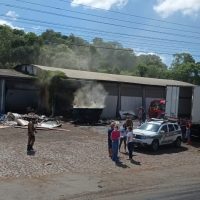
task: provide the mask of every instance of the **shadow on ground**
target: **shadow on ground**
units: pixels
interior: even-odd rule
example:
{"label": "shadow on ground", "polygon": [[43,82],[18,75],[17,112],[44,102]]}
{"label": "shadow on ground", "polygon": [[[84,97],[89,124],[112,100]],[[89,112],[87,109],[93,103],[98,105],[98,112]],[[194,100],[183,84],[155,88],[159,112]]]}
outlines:
{"label": "shadow on ground", "polygon": [[200,138],[192,138],[191,144],[190,145],[196,148],[200,148]]}
{"label": "shadow on ground", "polygon": [[178,148],[176,147],[171,146],[173,145],[166,145],[164,146],[160,146],[157,152],[153,152],[150,148],[138,147],[137,147],[133,150],[140,153],[142,153],[150,155],[155,155],[170,154],[177,153],[185,151],[189,150],[188,149],[187,147],[182,146]]}
{"label": "shadow on ground", "polygon": [[129,166],[120,161],[116,163],[117,168],[118,167],[125,168],[131,168]]}

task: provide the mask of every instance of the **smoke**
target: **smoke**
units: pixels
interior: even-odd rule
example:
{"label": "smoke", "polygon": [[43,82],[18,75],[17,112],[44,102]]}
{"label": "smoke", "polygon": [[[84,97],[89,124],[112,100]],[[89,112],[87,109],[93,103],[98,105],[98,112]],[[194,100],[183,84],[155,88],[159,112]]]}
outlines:
{"label": "smoke", "polygon": [[98,84],[93,82],[85,85],[79,89],[74,93],[74,103],[73,101],[74,108],[104,108],[105,106],[105,99],[107,95],[107,93],[104,88],[101,84]]}

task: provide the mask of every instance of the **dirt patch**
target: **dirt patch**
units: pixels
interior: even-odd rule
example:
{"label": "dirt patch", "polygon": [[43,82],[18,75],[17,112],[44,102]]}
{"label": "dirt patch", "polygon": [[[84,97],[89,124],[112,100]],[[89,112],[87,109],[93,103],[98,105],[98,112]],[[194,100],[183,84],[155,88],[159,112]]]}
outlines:
{"label": "dirt patch", "polygon": [[[27,130],[12,128],[0,129],[0,164],[1,162],[0,173],[1,190],[5,194],[9,194],[11,200],[13,195],[18,195],[20,199],[26,199],[27,195],[31,192],[33,199],[64,199],[73,196],[79,198],[78,194],[82,195],[86,193],[99,193],[107,191],[107,193],[117,189],[119,190],[128,188],[131,185],[137,184],[137,188],[147,185],[164,183],[169,176],[179,178],[189,177],[190,176],[197,177],[200,172],[200,155],[198,142],[189,145],[183,144],[182,148],[175,148],[172,146],[161,147],[158,153],[153,153],[147,149],[135,149],[133,163],[126,159],[129,157],[123,152],[119,154],[122,162],[120,165],[115,165],[108,156],[107,147],[107,127],[101,127],[77,126],[67,123],[62,127],[71,131],[37,131],[35,146],[36,152],[35,156],[29,156],[26,154]],[[49,191],[55,191],[55,196],[50,197]],[[7,188],[13,188],[13,193],[9,193]],[[39,194],[38,190],[42,188],[43,194]],[[26,188],[22,194],[23,188]]]}

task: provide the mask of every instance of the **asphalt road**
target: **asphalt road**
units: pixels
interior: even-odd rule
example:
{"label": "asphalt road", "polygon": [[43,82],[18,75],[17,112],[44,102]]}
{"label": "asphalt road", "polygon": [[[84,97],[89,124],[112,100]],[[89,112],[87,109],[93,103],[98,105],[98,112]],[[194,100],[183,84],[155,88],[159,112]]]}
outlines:
{"label": "asphalt road", "polygon": [[118,200],[124,199],[125,200],[169,200],[199,200],[200,198],[200,182],[196,183],[191,183],[182,185],[170,186],[165,186],[157,188],[151,188],[143,190],[137,192],[131,191],[126,191],[125,193],[113,195],[112,197],[105,198],[99,198],[99,199],[109,200],[113,199]]}

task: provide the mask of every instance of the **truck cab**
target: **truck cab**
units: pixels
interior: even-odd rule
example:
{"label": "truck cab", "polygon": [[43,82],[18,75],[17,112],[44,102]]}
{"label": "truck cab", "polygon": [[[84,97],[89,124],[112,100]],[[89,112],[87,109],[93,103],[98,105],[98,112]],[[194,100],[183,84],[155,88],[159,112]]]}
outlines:
{"label": "truck cab", "polygon": [[166,102],[165,99],[159,99],[157,100],[153,100],[150,104],[148,112],[149,116],[149,118],[163,118],[165,114],[165,106]]}

